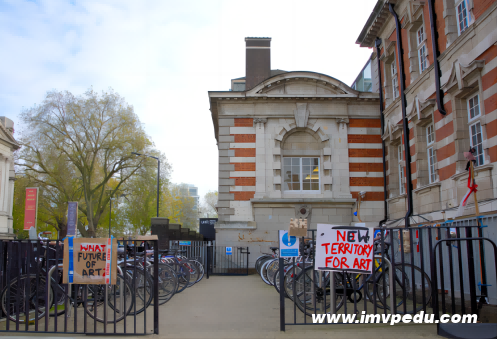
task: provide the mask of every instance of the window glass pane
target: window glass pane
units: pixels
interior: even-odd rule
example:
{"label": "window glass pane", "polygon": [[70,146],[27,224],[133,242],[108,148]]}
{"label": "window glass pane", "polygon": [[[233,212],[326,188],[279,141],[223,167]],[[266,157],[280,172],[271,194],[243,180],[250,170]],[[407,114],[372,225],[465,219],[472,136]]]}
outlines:
{"label": "window glass pane", "polygon": [[319,163],[319,158],[313,158],[313,160],[312,164],[317,166]]}
{"label": "window glass pane", "polygon": [[300,183],[293,183],[293,190],[300,190]]}
{"label": "window glass pane", "polygon": [[304,182],[303,185],[303,190],[308,190],[312,189],[310,188],[311,184],[307,182],[308,183]]}
{"label": "window glass pane", "polygon": [[317,183],[312,183],[311,185],[311,189],[314,190],[319,190],[319,184]]}
{"label": "window glass pane", "polygon": [[476,165],[478,166],[484,164],[483,150],[482,145],[482,134],[480,122],[478,122],[470,127],[471,139],[470,137],[471,142],[471,146],[475,148],[476,152],[475,156],[477,160],[477,161]]}
{"label": "window glass pane", "polygon": [[310,165],[311,159],[309,158],[303,158],[302,160],[302,164],[305,166],[306,165]]}
{"label": "window glass pane", "polygon": [[290,165],[291,165],[291,158],[284,158],[284,164],[285,166]]}
{"label": "window glass pane", "polygon": [[300,165],[300,158],[291,158],[292,160],[292,165]]}

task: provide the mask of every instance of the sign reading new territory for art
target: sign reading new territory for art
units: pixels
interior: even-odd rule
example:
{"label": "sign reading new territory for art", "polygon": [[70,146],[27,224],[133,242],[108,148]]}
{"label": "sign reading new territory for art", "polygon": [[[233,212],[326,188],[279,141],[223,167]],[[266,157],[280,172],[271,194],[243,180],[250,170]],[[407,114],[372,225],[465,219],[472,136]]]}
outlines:
{"label": "sign reading new territory for art", "polygon": [[298,257],[299,255],[299,240],[297,237],[288,235],[288,230],[279,230],[279,254],[281,258],[285,258]]}
{"label": "sign reading new territory for art", "polygon": [[374,252],[373,247],[374,240],[373,235],[374,229],[369,227],[355,226],[336,226],[324,224],[317,224],[315,268],[317,270],[345,271],[349,272],[368,273],[372,272]]}

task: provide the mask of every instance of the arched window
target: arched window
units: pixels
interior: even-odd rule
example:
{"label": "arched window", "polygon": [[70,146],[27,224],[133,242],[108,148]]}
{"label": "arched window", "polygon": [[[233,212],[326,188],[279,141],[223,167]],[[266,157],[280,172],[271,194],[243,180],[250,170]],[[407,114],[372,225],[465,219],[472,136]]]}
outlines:
{"label": "arched window", "polygon": [[283,164],[282,168],[283,184],[283,190],[288,192],[297,193],[321,193],[321,150],[322,146],[319,138],[305,131],[297,131],[288,136],[283,142],[282,146]]}

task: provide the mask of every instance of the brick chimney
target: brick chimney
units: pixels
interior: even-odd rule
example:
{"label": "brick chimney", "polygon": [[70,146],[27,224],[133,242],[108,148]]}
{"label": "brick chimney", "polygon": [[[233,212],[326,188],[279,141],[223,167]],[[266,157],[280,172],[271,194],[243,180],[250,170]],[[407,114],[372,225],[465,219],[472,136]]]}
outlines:
{"label": "brick chimney", "polygon": [[270,46],[271,38],[264,38],[248,37],[245,38],[246,44],[246,71],[245,90],[249,90],[270,77]]}

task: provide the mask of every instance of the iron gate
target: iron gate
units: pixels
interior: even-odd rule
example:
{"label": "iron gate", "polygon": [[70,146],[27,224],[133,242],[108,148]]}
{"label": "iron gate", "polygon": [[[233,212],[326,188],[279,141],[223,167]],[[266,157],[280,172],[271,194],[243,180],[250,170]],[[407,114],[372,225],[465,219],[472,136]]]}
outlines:
{"label": "iron gate", "polygon": [[[9,240],[0,242],[0,332],[56,333],[101,335],[108,334],[131,335],[158,334],[159,313],[159,291],[158,276],[149,272],[159,272],[157,260],[151,267],[153,271],[147,269],[141,270],[141,274],[134,274],[131,266],[139,267],[143,260],[139,254],[144,251],[140,241],[127,240],[123,241],[122,252],[129,254],[123,257],[122,265],[118,265],[118,271],[116,285],[90,285],[64,284],[62,280],[63,274],[63,243],[59,240],[52,242],[44,240]],[[158,257],[158,240],[153,242],[154,257]]]}
{"label": "iron gate", "polygon": [[[486,226],[474,221],[444,223],[436,227],[428,225],[418,227],[381,229],[379,242],[375,257],[376,262],[372,275],[347,274],[347,272],[324,273],[320,271],[314,271],[314,258],[301,262],[280,260],[278,276],[284,279],[274,279],[279,282],[280,302],[280,330],[285,331],[285,325],[301,325],[314,324],[312,315],[325,314],[340,314],[340,319],[336,323],[344,323],[344,316],[354,315],[359,323],[379,322],[380,317],[407,314],[429,316],[435,324],[441,315],[447,313],[481,317],[482,311],[486,303],[496,304],[496,288],[487,288],[495,285],[497,271],[495,259],[496,255],[494,241],[484,246],[484,241],[493,240],[482,234]],[[308,230],[307,240],[315,240],[315,230]],[[301,248],[302,253],[312,253],[312,248]],[[327,316],[319,323],[326,324]],[[285,302],[288,297],[292,303]]]}
{"label": "iron gate", "polygon": [[249,249],[248,247],[236,247],[214,246],[207,246],[207,278],[211,275],[248,275]]}

